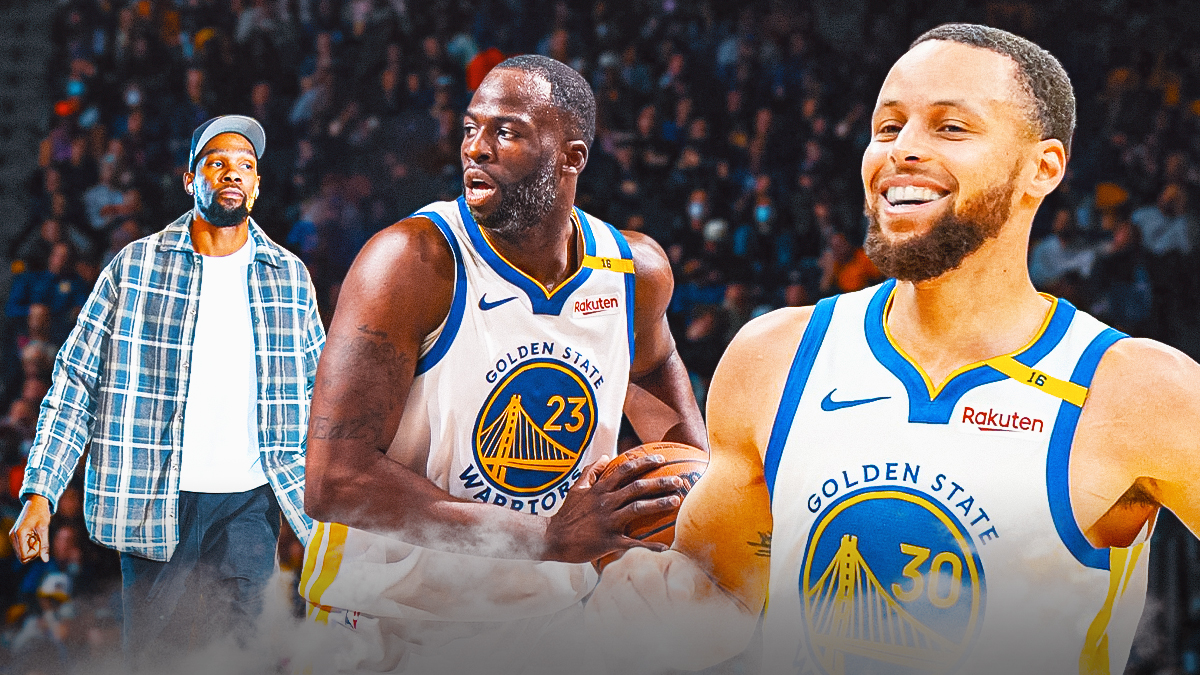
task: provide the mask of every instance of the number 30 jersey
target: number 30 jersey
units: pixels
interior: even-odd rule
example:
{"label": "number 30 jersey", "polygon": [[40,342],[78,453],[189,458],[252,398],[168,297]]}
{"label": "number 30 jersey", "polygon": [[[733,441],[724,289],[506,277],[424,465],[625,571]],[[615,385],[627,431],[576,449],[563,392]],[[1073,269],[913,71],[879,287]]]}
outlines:
{"label": "number 30 jersey", "polygon": [[764,624],[764,674],[842,675],[939,673],[1072,675],[1122,673],[1145,598],[1149,526],[1129,548],[1095,549],[1076,525],[1070,501],[1068,467],[1075,428],[1095,370],[1105,350],[1123,335],[1057,299],[1037,336],[1021,350],[958,370],[938,389],[891,339],[885,321],[896,282],[821,301],[814,311],[789,372],[764,461],[774,520],[768,607]]}
{"label": "number 30 jersey", "polygon": [[[456,262],[453,303],[445,322],[423,344],[399,430],[387,454],[456,497],[536,516],[552,516],[586,466],[604,454],[614,455],[633,353],[634,271],[630,245],[616,229],[576,209],[571,214],[583,255],[580,269],[550,293],[504,258],[489,242],[462,200],[431,204],[414,215],[432,220],[448,240]],[[474,557],[434,551],[337,524],[320,524],[307,551],[301,591],[318,613],[334,607],[383,617],[468,621],[496,621],[552,614],[582,599],[594,585],[597,577],[590,565]]]}

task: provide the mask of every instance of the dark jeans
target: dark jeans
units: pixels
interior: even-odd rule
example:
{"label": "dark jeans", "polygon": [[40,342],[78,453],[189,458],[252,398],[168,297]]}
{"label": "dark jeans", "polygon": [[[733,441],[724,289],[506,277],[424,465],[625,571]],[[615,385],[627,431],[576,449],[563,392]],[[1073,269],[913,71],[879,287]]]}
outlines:
{"label": "dark jeans", "polygon": [[160,668],[165,664],[160,659],[198,649],[214,639],[232,633],[244,642],[251,634],[262,607],[264,590],[275,569],[276,546],[280,530],[280,509],[269,485],[239,493],[180,493],[179,508],[180,541],[169,562],[154,561],[124,553],[120,554],[123,585],[123,640],[126,659],[135,669]]}

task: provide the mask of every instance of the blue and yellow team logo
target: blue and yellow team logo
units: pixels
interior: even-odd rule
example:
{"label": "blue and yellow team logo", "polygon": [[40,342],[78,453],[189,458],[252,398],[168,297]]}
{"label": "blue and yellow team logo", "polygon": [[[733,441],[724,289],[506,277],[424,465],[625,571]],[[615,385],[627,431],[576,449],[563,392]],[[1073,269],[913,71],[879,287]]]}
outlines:
{"label": "blue and yellow team logo", "polygon": [[808,542],[799,582],[809,651],[818,671],[825,675],[953,673],[963,662],[982,623],[985,594],[983,567],[968,533],[956,516],[931,497],[903,487],[882,487],[854,492],[830,504],[819,517]]}
{"label": "blue and yellow team logo", "polygon": [[533,495],[546,491],[570,475],[577,465],[595,430],[596,418],[595,396],[590,383],[566,363],[555,360],[534,360],[523,363],[497,384],[481,409],[475,425],[474,450],[476,461],[486,479],[496,488],[513,495]]}

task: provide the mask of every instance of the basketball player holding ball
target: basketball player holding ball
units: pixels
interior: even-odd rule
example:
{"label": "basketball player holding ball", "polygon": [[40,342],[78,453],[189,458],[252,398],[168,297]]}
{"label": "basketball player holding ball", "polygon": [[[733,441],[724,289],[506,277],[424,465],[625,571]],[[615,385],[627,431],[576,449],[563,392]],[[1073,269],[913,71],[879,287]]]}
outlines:
{"label": "basketball player holding ball", "polygon": [[[1040,203],[1064,178],[1074,124],[1074,97],[1068,77],[1054,57],[1023,38],[983,26],[948,24],[924,33],[891,69],[879,95],[862,170],[870,227],[865,251],[893,281],[803,308],[778,310],[746,326],[732,343],[714,377],[708,403],[712,463],[682,506],[672,552],[632,551],[607,569],[588,606],[597,618],[627,627],[619,640],[626,653],[658,655],[660,663],[703,666],[743,647],[763,607],[767,573],[770,590],[763,626],[764,674],[940,673],[1072,675],[1123,672],[1145,597],[1148,540],[1160,507],[1170,509],[1195,533],[1200,525],[1200,367],[1180,352],[1150,340],[1128,338],[1059,299],[1036,293],[1025,266],[1031,223]],[[749,497],[736,514],[772,531],[769,557],[742,571],[703,551],[755,541],[742,529],[730,529],[729,498],[737,491]],[[704,609],[709,623],[669,631],[665,621],[701,615]]]}
{"label": "basketball player holding ball", "polygon": [[316,380],[308,445],[306,509],[319,523],[306,553],[300,588],[313,621],[326,625],[332,644],[314,641],[331,661],[313,663],[312,672],[581,672],[582,600],[596,584],[595,559],[634,547],[665,550],[666,544],[626,536],[630,523],[677,508],[684,481],[672,474],[640,478],[666,463],[658,453],[636,457],[600,476],[615,450],[623,408],[642,441],[671,441],[706,448],[704,425],[664,316],[673,289],[669,263],[659,246],[644,236],[619,231],[571,206],[594,134],[595,104],[588,82],[567,66],[542,56],[520,56],[503,62],[488,74],[466,109],[462,147],[464,194],[457,201],[434,203],[375,236],[358,256],[344,283]]}

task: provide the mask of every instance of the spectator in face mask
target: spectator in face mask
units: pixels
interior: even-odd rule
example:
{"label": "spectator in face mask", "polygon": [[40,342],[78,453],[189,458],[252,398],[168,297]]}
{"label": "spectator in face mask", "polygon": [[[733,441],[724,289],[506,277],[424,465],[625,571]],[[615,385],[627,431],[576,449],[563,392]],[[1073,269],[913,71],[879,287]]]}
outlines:
{"label": "spectator in face mask", "polygon": [[117,164],[115,156],[107,154],[100,164],[98,182],[86,190],[83,196],[84,208],[88,222],[94,232],[100,232],[107,229],[113,217],[117,215],[117,209],[123,202],[123,195],[117,184]]}
{"label": "spectator in face mask", "polygon": [[703,251],[705,237],[704,232],[706,224],[711,218],[712,209],[709,195],[706,190],[698,188],[691,191],[685,204],[685,213],[680,227],[673,235],[674,240],[679,243],[685,256],[689,257],[699,255]]}
{"label": "spectator in face mask", "polygon": [[696,229],[702,227],[710,211],[707,192],[702,189],[697,189],[692,191],[687,206],[687,216],[689,225],[689,229]]}

